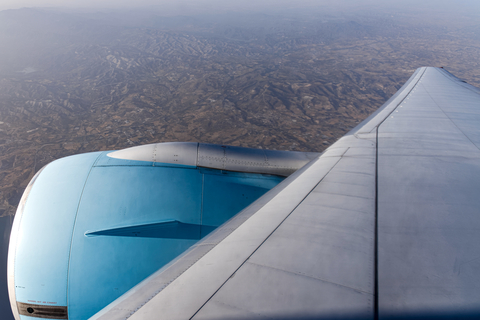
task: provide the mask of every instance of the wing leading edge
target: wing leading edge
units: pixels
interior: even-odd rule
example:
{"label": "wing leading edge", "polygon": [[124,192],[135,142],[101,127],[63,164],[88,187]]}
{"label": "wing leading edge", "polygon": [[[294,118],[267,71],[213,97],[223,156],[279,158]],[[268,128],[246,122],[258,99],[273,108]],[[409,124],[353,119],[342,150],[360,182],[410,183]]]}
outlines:
{"label": "wing leading edge", "polygon": [[480,299],[480,252],[478,245],[480,238],[480,199],[477,195],[480,188],[480,96],[477,89],[462,82],[442,69],[421,67],[398,92],[375,113],[320,155],[178,258],[145,280],[97,314],[91,319],[220,319],[261,318],[369,318],[442,313],[477,312]]}

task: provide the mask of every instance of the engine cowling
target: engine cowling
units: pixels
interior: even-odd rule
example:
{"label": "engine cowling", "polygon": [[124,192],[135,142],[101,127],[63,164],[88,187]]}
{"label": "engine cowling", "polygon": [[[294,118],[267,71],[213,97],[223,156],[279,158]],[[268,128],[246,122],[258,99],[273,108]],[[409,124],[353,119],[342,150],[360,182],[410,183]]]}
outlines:
{"label": "engine cowling", "polygon": [[51,319],[86,319],[91,316],[145,278],[175,258],[203,237],[257,199],[280,182],[287,175],[306,163],[317,154],[282,152],[192,143],[165,143],[131,148],[115,152],[95,152],[63,158],[48,164],[34,177],[25,191],[18,208],[11,234],[8,262],[8,284],[12,309],[17,320],[37,317]]}

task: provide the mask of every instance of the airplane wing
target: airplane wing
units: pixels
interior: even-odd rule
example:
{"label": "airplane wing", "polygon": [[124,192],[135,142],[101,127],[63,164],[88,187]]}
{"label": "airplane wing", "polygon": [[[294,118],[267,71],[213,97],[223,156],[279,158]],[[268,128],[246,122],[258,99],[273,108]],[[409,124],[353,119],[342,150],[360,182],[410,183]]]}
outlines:
{"label": "airplane wing", "polygon": [[375,113],[317,157],[170,263],[136,286],[91,318],[100,320],[127,319],[204,319],[301,318],[305,319],[388,318],[416,316],[480,315],[480,92],[441,68],[419,68],[401,89]]}

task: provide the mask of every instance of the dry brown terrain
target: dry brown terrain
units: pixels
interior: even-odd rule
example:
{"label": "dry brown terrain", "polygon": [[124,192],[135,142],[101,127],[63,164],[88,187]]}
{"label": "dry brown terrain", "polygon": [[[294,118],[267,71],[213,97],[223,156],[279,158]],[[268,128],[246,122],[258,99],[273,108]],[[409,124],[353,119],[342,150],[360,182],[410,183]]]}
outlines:
{"label": "dry brown terrain", "polygon": [[0,12],[0,202],[0,215],[12,215],[25,187],[36,171],[54,159],[83,152],[118,149],[143,144],[165,141],[194,141],[286,150],[322,151],[380,106],[403,85],[417,67],[426,65],[441,66],[470,83],[479,86],[480,31],[474,16],[447,22],[435,17],[418,19],[421,13],[406,13],[394,16],[387,13],[349,16],[319,15],[245,15],[201,17],[140,18],[120,24],[119,19],[44,10],[25,9]]}

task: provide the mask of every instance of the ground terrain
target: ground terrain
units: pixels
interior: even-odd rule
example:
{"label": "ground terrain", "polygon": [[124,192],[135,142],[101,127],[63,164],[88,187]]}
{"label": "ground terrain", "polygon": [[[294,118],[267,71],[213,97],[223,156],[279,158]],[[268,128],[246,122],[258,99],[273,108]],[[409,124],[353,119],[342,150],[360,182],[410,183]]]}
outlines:
{"label": "ground terrain", "polygon": [[421,12],[366,11],[353,14],[308,11],[265,13],[228,13],[192,16],[163,16],[159,13],[131,12],[80,12],[49,9],[20,9],[0,12],[0,215],[13,215],[26,184],[40,168],[54,159],[83,152],[118,149],[143,144],[166,141],[193,141],[285,150],[322,151],[375,110],[397,91],[417,68],[423,66],[441,66],[470,83],[480,87],[480,21],[476,15],[448,15],[441,12],[431,16]]}

